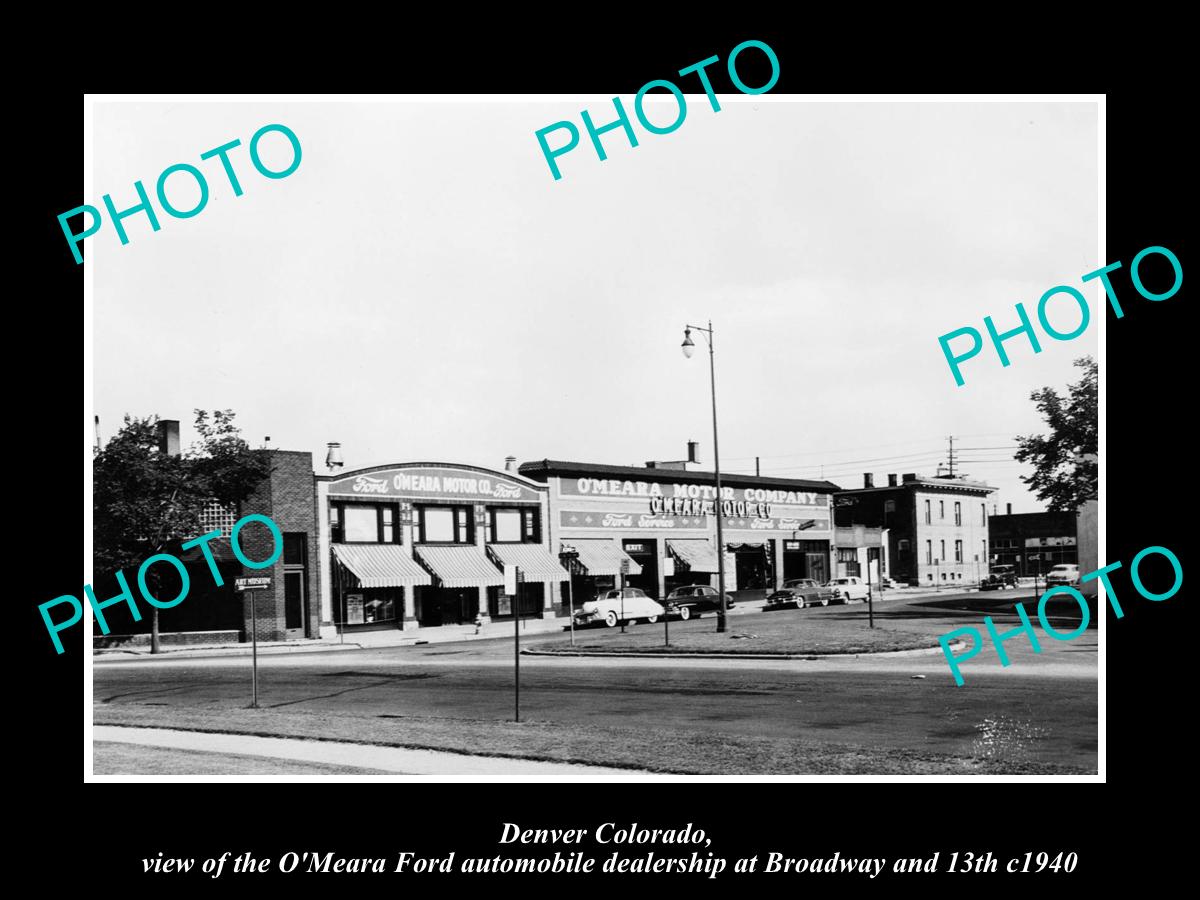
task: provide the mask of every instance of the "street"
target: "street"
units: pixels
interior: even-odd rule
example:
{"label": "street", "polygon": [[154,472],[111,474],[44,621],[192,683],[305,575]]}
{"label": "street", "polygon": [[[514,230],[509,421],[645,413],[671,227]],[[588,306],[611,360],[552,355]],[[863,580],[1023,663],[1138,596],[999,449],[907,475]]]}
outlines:
{"label": "street", "polygon": [[[1059,642],[1040,634],[1042,653],[1034,655],[1024,635],[1005,642],[1012,664],[1002,668],[990,644],[963,668],[966,685],[956,688],[942,653],[781,660],[683,660],[521,657],[521,721],[558,735],[589,734],[597,747],[616,739],[613,762],[632,767],[640,760],[662,771],[707,771],[728,774],[782,774],[825,770],[834,756],[855,771],[936,771],[939,759],[974,762],[988,771],[1095,771],[1097,766],[1097,631],[1093,627],[1075,640]],[[243,656],[99,662],[94,667],[94,706],[98,723],[317,736],[409,745],[419,725],[422,745],[470,751],[463,739],[442,744],[437,734],[479,732],[513,720],[512,639],[259,657],[260,710],[250,710],[250,662]],[[1026,594],[960,594],[876,603],[876,626],[938,634],[992,617],[1001,633],[1020,623],[1010,608]],[[731,615],[730,632],[751,632],[757,623],[792,616],[799,627],[822,616],[866,619],[865,605]],[[478,751],[536,757],[539,751],[506,728],[501,744]],[[711,749],[686,752],[676,765],[663,748],[673,740],[695,743],[696,736],[706,736]],[[716,621],[708,617],[670,625],[673,634],[693,629],[712,630]],[[619,628],[581,631],[580,638],[595,644],[619,636]],[[524,648],[563,644],[562,634],[525,636]],[[575,746],[571,759],[599,764],[610,761],[601,748],[592,756]],[[784,768],[761,770],[771,760]]]}

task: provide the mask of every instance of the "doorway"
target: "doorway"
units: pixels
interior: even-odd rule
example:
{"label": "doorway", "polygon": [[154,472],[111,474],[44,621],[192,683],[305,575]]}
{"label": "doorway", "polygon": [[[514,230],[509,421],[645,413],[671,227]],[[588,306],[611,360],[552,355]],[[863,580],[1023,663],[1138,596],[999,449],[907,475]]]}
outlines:
{"label": "doorway", "polygon": [[658,575],[657,541],[653,539],[623,540],[623,550],[641,566],[642,572],[636,575],[631,574],[625,577],[625,586],[639,588],[649,597],[657,599],[659,590]]}
{"label": "doorway", "polygon": [[286,636],[288,640],[305,638],[305,578],[303,570],[284,570],[284,606]]}

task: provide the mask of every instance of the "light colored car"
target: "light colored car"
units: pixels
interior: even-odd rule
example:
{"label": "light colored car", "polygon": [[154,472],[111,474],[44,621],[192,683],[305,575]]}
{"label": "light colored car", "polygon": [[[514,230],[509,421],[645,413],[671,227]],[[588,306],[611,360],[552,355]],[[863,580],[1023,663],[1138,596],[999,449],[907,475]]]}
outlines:
{"label": "light colored car", "polygon": [[867,601],[869,588],[864,580],[856,575],[831,579],[826,586],[834,591],[833,598],[835,602],[847,603],[853,600]]}
{"label": "light colored car", "polygon": [[1046,575],[1045,579],[1047,587],[1058,585],[1078,585],[1080,582],[1080,574],[1078,565],[1074,564],[1062,564],[1054,566]]}
{"label": "light colored car", "polygon": [[665,614],[664,607],[637,588],[626,588],[607,591],[591,601],[585,602],[577,612],[575,618],[578,625],[602,620],[608,627],[613,627],[622,621],[631,624],[642,618],[652,624]]}

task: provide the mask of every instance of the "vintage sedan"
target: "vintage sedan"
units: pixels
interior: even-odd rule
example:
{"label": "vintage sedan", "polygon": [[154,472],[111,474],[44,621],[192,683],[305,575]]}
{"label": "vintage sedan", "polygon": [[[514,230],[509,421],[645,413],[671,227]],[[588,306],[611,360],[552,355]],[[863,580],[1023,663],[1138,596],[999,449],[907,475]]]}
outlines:
{"label": "vintage sedan", "polygon": [[814,579],[793,579],[785,582],[784,586],[767,597],[767,609],[796,607],[801,608],[818,605],[827,606],[834,597],[833,591],[827,587],[819,585]]}
{"label": "vintage sedan", "polygon": [[869,592],[869,587],[863,579],[857,576],[848,576],[832,579],[825,585],[833,591],[833,600],[848,603],[853,600],[867,601]]}
{"label": "vintage sedan", "polygon": [[[709,585],[692,585],[677,588],[669,593],[663,604],[668,614],[677,614],[681,620],[686,620],[693,616],[699,617],[702,612],[720,610],[719,592]],[[733,609],[736,605],[731,595],[725,594],[725,610]]]}
{"label": "vintage sedan", "polygon": [[1065,585],[1080,585],[1080,572],[1077,564],[1060,564],[1054,566],[1045,576],[1046,587]]}
{"label": "vintage sedan", "polygon": [[982,579],[979,587],[980,591],[997,590],[1017,587],[1017,577],[1014,567],[1010,565],[995,565],[990,568],[989,574]]}
{"label": "vintage sedan", "polygon": [[641,618],[652,624],[665,614],[664,608],[638,588],[626,588],[607,591],[591,601],[585,602],[575,614],[576,624],[588,624],[594,622],[603,621],[606,626],[613,627],[622,622],[632,624]]}

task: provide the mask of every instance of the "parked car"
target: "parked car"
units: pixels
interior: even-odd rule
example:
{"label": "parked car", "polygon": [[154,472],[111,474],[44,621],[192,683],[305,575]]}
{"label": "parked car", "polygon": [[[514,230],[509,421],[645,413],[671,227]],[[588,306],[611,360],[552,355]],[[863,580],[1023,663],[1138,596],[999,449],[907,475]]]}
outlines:
{"label": "parked car", "polygon": [[[708,585],[692,585],[677,588],[668,594],[663,605],[668,614],[678,614],[680,619],[686,620],[694,615],[698,617],[703,611],[719,611],[720,607],[719,594],[717,590]],[[736,604],[730,594],[725,594],[725,606],[727,610],[734,608]]]}
{"label": "parked car", "polygon": [[602,621],[609,627],[613,627],[622,621],[631,624],[640,618],[654,624],[665,612],[663,606],[646,595],[640,588],[626,588],[607,591],[594,600],[585,602],[576,613],[575,618],[577,624],[585,624],[596,621]]}
{"label": "parked car", "polygon": [[831,588],[833,592],[833,600],[847,603],[853,600],[867,601],[869,589],[865,581],[857,576],[848,576],[833,579],[827,583],[826,587]]}
{"label": "parked car", "polygon": [[1078,585],[1080,581],[1080,574],[1078,564],[1060,564],[1054,566],[1045,576],[1046,587],[1060,585]]}
{"label": "parked car", "polygon": [[991,567],[989,573],[980,582],[980,590],[997,590],[1017,587],[1017,577],[1014,566],[1008,565],[996,565]]}
{"label": "parked car", "polygon": [[819,585],[814,579],[793,579],[785,582],[783,587],[767,597],[767,609],[791,607],[802,608],[818,605],[826,607],[834,597],[834,592],[830,588]]}

